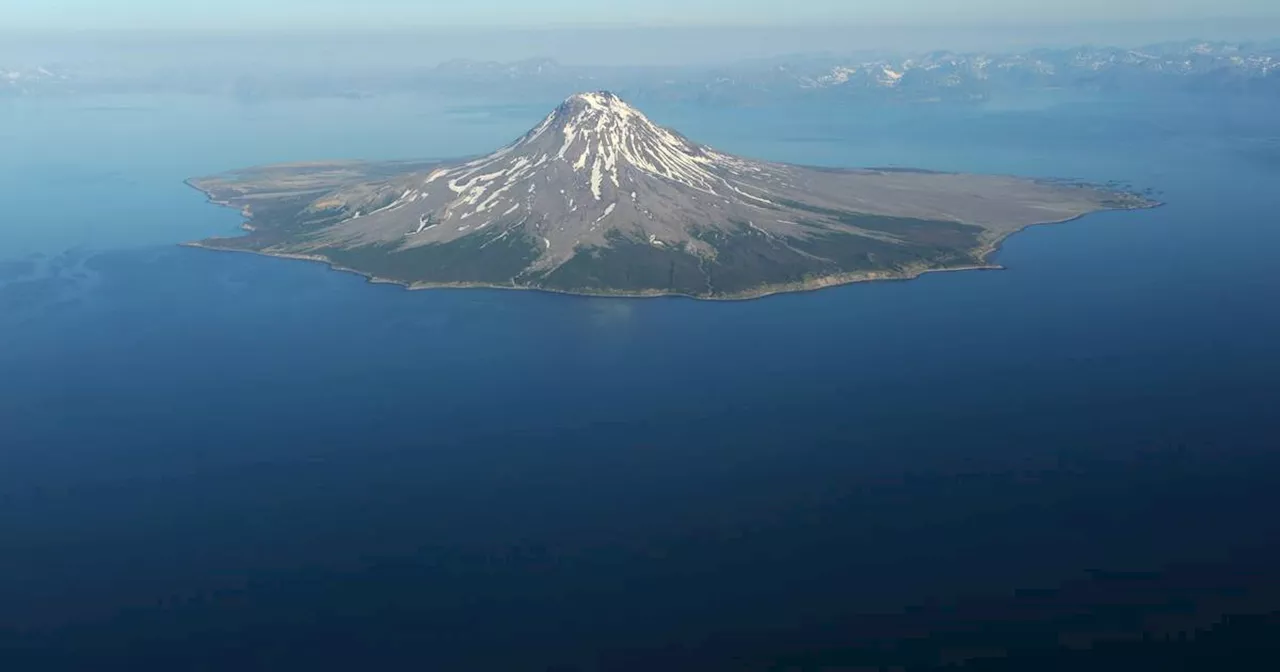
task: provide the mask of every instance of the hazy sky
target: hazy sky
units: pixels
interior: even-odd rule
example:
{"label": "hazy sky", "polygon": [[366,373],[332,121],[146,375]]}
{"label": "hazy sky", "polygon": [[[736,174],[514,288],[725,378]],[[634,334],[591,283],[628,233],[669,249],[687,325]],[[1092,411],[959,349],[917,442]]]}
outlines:
{"label": "hazy sky", "polygon": [[347,0],[0,0],[0,66],[57,64],[109,68],[204,62],[222,69],[240,62],[247,69],[302,67],[337,70],[384,69],[397,64],[431,64],[454,58],[505,60],[545,56],[575,65],[692,65],[800,53],[890,50],[899,53],[929,49],[1000,50],[1092,44],[1135,47],[1162,41],[1190,39],[1265,40],[1280,37],[1280,0],[843,0]]}
{"label": "hazy sky", "polygon": [[1215,18],[1280,17],[1280,2],[1269,0],[1081,0],[1050,2],[1034,0],[647,0],[626,3],[601,0],[43,0],[0,0],[0,25],[11,29],[176,28],[356,28],[450,25],[529,26],[607,24],[689,25],[693,24],[754,25],[847,23],[852,24],[1026,23],[1089,22]]}

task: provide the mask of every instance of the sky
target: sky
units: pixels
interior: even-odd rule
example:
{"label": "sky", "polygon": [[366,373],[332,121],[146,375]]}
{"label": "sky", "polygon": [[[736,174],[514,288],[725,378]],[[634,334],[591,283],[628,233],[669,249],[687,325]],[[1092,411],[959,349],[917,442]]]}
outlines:
{"label": "sky", "polygon": [[1213,18],[1280,18],[1280,2],[1265,0],[1081,0],[1051,2],[1016,0],[645,0],[638,2],[610,2],[595,0],[0,0],[0,26],[9,30],[98,29],[220,30],[241,29],[363,29],[383,27],[480,26],[526,27],[603,25],[746,25],[750,26],[847,24],[851,25],[1034,24],[1191,20]]}
{"label": "sky", "polygon": [[801,53],[877,51],[907,53],[937,49],[968,51],[1012,51],[1035,47],[1072,47],[1086,44],[1129,47],[1186,39],[1244,41],[1280,38],[1280,0],[831,0],[396,0],[0,0],[0,66],[58,65],[107,70],[154,68],[159,64],[212,67],[324,69],[333,72],[385,69],[395,64],[432,64],[455,58],[505,61],[546,57],[570,64],[613,65],[702,65]]}

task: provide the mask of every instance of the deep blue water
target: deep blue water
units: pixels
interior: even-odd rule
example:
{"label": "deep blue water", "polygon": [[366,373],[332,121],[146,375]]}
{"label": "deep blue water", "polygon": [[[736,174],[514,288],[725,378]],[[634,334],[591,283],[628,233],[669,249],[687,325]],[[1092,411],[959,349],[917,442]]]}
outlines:
{"label": "deep blue water", "polygon": [[1029,100],[982,108],[917,107],[719,110],[653,104],[654,117],[726,150],[780,160],[837,165],[893,165],[1123,181],[1156,191],[1167,206],[1029,230],[1008,241],[998,258],[1008,271],[955,273],[724,304],[677,299],[619,300],[483,290],[408,292],[305,263],[179,248],[172,243],[234,229],[237,215],[205,205],[182,178],[258,162],[335,156],[406,157],[471,153],[505,142],[536,121],[545,105],[460,110],[461,101],[318,101],[239,105],[207,98],[4,101],[1,125],[0,193],[0,655],[24,669],[278,669],[301,664],[342,669],[729,669],[953,630],[968,632],[958,648],[988,650],[1044,630],[1080,637],[1210,625],[1223,613],[1280,610],[1279,490],[1280,298],[1280,123],[1266,103],[1231,100]]}

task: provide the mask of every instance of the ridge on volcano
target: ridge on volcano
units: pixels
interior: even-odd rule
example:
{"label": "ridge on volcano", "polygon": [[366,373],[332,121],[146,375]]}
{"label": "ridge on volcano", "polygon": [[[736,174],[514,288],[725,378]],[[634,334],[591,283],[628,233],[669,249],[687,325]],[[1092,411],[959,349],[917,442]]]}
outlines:
{"label": "ridge on volcano", "polygon": [[1146,207],[1153,203],[1136,195],[1088,186],[1017,178],[902,170],[813,168],[741,158],[705,147],[657,124],[612,93],[602,91],[573,95],[522,137],[491,154],[473,159],[442,162],[333,162],[268,166],[188,181],[218,204],[240,208],[250,219],[243,237],[202,240],[197,246],[317,260],[376,279],[413,287],[472,286],[531,288],[578,293],[640,295],[677,294],[707,298],[743,297],[864,280],[911,277],[927,271],[988,267],[987,259],[1003,238],[1029,225],[1070,220],[1098,210]]}

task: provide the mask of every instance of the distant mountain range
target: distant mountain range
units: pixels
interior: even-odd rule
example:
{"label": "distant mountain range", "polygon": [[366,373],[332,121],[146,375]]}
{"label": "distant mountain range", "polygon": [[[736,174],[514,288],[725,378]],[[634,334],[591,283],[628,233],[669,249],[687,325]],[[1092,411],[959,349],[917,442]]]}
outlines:
{"label": "distant mountain range", "polygon": [[1099,47],[1036,50],[1020,53],[961,53],[944,51],[898,56],[878,54],[793,56],[700,70],[636,69],[625,71],[567,66],[543,59],[510,63],[452,62],[439,65],[428,79],[441,86],[581,87],[612,81],[627,94],[728,102],[749,102],[799,94],[962,100],[983,99],[999,92],[1030,89],[1068,88],[1110,91],[1173,90],[1207,90],[1280,95],[1280,46],[1189,42],[1157,45],[1138,49]]}
{"label": "distant mountain range", "polygon": [[70,82],[70,76],[50,68],[43,67],[7,69],[0,66],[0,95],[9,94],[25,94],[50,91],[58,89]]}
{"label": "distant mountain range", "polygon": [[1203,43],[1183,43],[1136,49],[1102,48],[1080,48],[1065,50],[1039,50],[1016,54],[966,54],[939,52],[897,59],[837,60],[833,63],[802,63],[791,73],[796,87],[815,89],[869,89],[890,90],[905,95],[947,95],[954,91],[963,96],[980,96],[1004,89],[1066,87],[1101,89],[1164,88],[1208,88],[1280,92],[1280,49],[1251,48],[1239,45]]}
{"label": "distant mountain range", "polygon": [[117,72],[94,70],[92,75],[61,68],[0,69],[0,95],[75,92],[175,92],[229,94],[245,98],[328,96],[364,96],[416,91],[453,93],[484,97],[538,96],[559,98],[584,89],[610,88],[632,97],[742,104],[796,96],[863,96],[916,100],[980,100],[1005,92],[1039,89],[1076,89],[1106,92],[1201,91],[1280,95],[1280,42],[1244,44],[1213,42],[1177,42],[1132,49],[1104,47],[1035,50],[1018,53],[964,53],[945,51],[900,55],[878,53],[799,55],[710,67],[607,67],[567,65],[546,58],[503,63],[458,59],[434,65],[390,64],[376,72],[311,72],[264,66],[251,72],[202,68],[188,71],[173,65],[154,71]]}

